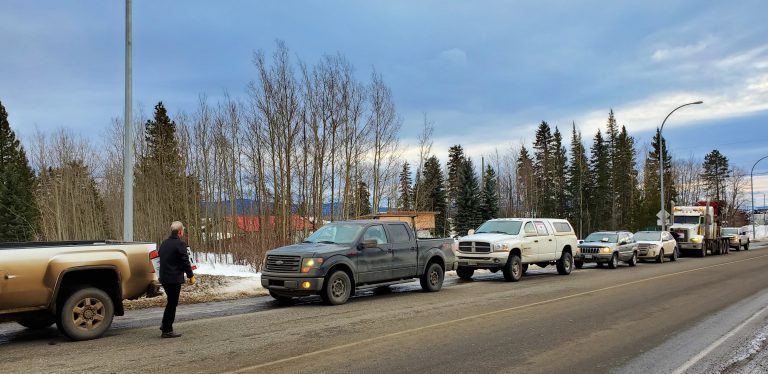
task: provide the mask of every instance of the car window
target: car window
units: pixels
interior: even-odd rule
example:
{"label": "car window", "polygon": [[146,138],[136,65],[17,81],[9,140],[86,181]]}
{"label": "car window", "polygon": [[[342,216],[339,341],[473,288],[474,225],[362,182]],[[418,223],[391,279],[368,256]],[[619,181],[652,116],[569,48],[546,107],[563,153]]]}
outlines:
{"label": "car window", "polygon": [[392,239],[393,243],[410,243],[411,239],[409,231],[404,225],[400,224],[388,225],[391,234],[393,235]]}
{"label": "car window", "polygon": [[538,234],[539,235],[548,235],[548,231],[544,222],[543,222],[538,221],[534,222],[535,227]]}
{"label": "car window", "polygon": [[525,233],[529,235],[533,235],[537,234],[537,232],[532,222],[527,222],[524,227]]}
{"label": "car window", "polygon": [[564,233],[568,233],[572,232],[572,229],[569,223],[565,222],[555,222],[554,221],[553,226],[556,232]]}
{"label": "car window", "polygon": [[382,225],[375,225],[377,226],[372,226],[367,229],[366,230],[363,237],[363,240],[375,240],[379,244],[384,244],[388,243],[386,233]]}

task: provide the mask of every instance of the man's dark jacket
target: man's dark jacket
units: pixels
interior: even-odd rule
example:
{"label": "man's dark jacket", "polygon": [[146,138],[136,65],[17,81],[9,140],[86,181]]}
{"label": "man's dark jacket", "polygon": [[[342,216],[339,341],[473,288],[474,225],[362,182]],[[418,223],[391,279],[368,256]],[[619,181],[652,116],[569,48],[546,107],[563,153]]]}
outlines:
{"label": "man's dark jacket", "polygon": [[187,277],[192,278],[193,274],[186,243],[177,236],[173,234],[162,243],[159,250],[160,268],[159,281],[163,284],[181,284],[185,282],[184,275],[186,272]]}

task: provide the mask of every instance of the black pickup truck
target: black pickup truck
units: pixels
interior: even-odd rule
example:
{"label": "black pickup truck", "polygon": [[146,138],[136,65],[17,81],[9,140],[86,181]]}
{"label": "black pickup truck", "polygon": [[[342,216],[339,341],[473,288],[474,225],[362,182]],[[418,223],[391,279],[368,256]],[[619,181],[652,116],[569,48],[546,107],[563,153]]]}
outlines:
{"label": "black pickup truck", "polygon": [[263,287],[269,290],[270,295],[280,302],[289,303],[296,297],[319,294],[326,303],[333,305],[344,304],[357,289],[378,287],[407,282],[419,277],[422,288],[431,293],[441,289],[446,270],[455,270],[454,239],[417,239],[411,227],[402,221],[356,220],[330,223],[323,226],[301,243],[268,250],[261,280]]}

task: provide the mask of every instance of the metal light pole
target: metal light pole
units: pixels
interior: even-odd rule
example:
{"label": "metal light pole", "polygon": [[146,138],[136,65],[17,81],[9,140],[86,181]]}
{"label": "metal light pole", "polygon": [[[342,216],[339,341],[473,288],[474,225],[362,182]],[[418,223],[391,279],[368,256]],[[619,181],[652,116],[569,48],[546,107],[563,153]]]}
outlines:
{"label": "metal light pole", "polygon": [[752,204],[752,212],[751,217],[753,232],[753,241],[756,237],[756,234],[755,229],[756,231],[755,218],[755,207],[754,196],[753,179],[753,175],[754,169],[757,164],[764,159],[768,158],[768,156],[764,156],[755,162],[752,167],[750,174],[751,196]]}
{"label": "metal light pole", "polygon": [[124,194],[123,211],[123,241],[133,241],[133,167],[134,163],[133,154],[133,137],[132,114],[132,0],[126,0],[125,47],[125,97],[124,120],[123,179],[124,186],[123,190]]}
{"label": "metal light pole", "polygon": [[666,215],[664,214],[665,210],[664,187],[664,181],[663,146],[664,144],[662,134],[665,123],[670,116],[677,110],[681,108],[689,105],[702,104],[704,101],[698,101],[684,104],[672,110],[665,118],[660,128],[659,133],[659,152],[660,180],[661,214],[661,231],[666,231]]}

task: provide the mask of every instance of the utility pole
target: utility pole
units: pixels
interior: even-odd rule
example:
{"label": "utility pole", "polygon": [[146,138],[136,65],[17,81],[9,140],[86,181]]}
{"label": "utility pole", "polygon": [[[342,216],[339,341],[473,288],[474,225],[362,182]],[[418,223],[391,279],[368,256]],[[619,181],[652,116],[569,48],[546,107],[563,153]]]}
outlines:
{"label": "utility pole", "polygon": [[125,28],[125,97],[124,120],[124,138],[123,161],[123,190],[124,194],[123,211],[123,241],[133,241],[133,167],[134,163],[132,113],[132,0],[126,0]]}
{"label": "utility pole", "polygon": [[[752,167],[750,173],[751,198],[752,213],[751,216],[752,225],[753,233],[753,241],[756,237],[756,233],[755,214],[756,210],[755,209],[754,188],[754,184],[753,179],[754,169],[757,164],[764,159],[768,158],[768,156],[764,156],[755,162]],[[763,221],[765,221],[765,213],[763,213]],[[764,197],[764,204],[763,208],[765,209],[765,194]],[[765,224],[765,222],[762,223]]]}

